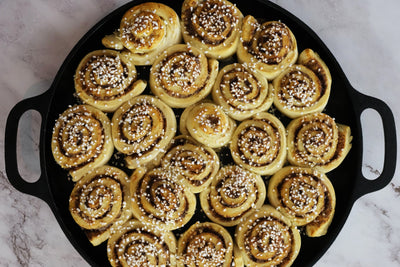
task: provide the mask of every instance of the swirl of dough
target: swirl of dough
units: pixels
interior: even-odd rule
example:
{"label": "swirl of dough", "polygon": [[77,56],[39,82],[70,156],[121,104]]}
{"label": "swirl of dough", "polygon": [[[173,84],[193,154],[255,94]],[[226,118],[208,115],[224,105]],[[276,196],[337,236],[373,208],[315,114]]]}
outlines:
{"label": "swirl of dough", "polygon": [[156,168],[146,172],[143,168],[136,169],[131,178],[132,211],[134,216],[142,222],[147,224],[151,224],[162,229],[170,230],[174,230],[183,226],[191,219],[194,214],[196,206],[196,196],[184,184],[174,172],[161,168]]}
{"label": "swirl of dough", "polygon": [[239,41],[241,25],[242,25],[243,15],[237,7],[228,1],[224,0],[185,0],[182,6],[182,33],[184,41],[189,44],[198,48],[208,56],[215,59],[224,59],[230,57],[236,52]]}
{"label": "swirl of dough", "polygon": [[124,102],[135,96],[141,94],[144,90],[147,83],[143,80],[137,80],[137,74],[135,66],[125,54],[110,50],[97,50],[89,53],[82,59],[76,70],[74,80],[76,93],[82,101],[99,109],[105,112],[113,112]]}
{"label": "swirl of dough", "polygon": [[131,215],[131,211],[129,203],[130,199],[129,182],[129,177],[121,170],[115,167],[104,165],[93,170],[82,177],[75,185],[71,193],[69,201],[69,209],[72,216],[76,223],[83,228],[88,238],[93,245],[98,245],[108,239],[113,230],[128,220]]}
{"label": "swirl of dough", "polygon": [[224,267],[233,266],[234,258],[234,247],[232,238],[227,230],[223,227],[217,224],[210,222],[201,223],[197,222],[191,226],[188,230],[184,232],[178,241],[178,247],[177,251],[178,259],[178,267],[189,266],[205,266]]}
{"label": "swirl of dough", "polygon": [[112,132],[115,149],[126,155],[125,159],[127,164],[127,167],[133,169],[139,166],[144,166],[149,163],[158,156],[158,154],[163,152],[166,146],[170,143],[176,132],[176,119],[174,113],[170,107],[160,100],[152,96],[146,95],[140,95],[126,102],[117,109],[112,119]]}
{"label": "swirl of dough", "polygon": [[59,117],[55,123],[53,130],[51,145],[53,155],[56,162],[64,169],[68,170],[74,182],[80,179],[86,173],[96,167],[106,164],[111,157],[114,150],[112,141],[110,121],[104,113],[97,109],[88,105],[75,105],[64,111]]}
{"label": "swirl of dough", "polygon": [[292,221],[295,226],[305,226],[307,236],[315,237],[325,235],[330,224],[333,218],[336,202],[335,191],[330,181],[325,174],[321,173],[314,169],[301,167],[287,166],[280,170],[271,177],[268,186],[268,198],[271,204]]}
{"label": "swirl of dough", "polygon": [[252,213],[247,219],[242,221],[236,228],[236,241],[241,252],[246,266],[290,266],[298,255],[301,244],[301,239],[300,234],[296,227],[291,224],[290,220],[283,215],[270,205],[264,205],[258,210]]}
{"label": "swirl of dough", "polygon": [[265,111],[270,107],[273,101],[272,94],[272,85],[269,85],[264,76],[257,72],[252,70],[246,66],[235,62],[234,64],[228,65],[221,69],[218,75],[212,91],[212,96],[215,103],[222,106],[228,115],[234,119],[241,121],[249,118],[253,115],[260,112]]}
{"label": "swirl of dough", "polygon": [[171,107],[180,108],[185,108],[205,98],[211,91],[218,72],[218,61],[214,59],[208,59],[199,49],[183,44],[179,44],[170,47],[158,56],[151,68],[150,75],[150,87],[152,92]]}
{"label": "swirl of dough", "polygon": [[176,266],[176,239],[172,232],[158,229],[144,224],[135,219],[131,219],[123,225],[118,228],[110,237],[107,244],[107,253],[110,264],[114,267],[125,266],[139,267],[146,266],[159,266],[172,267]]}
{"label": "swirl of dough", "polygon": [[200,194],[200,200],[201,206],[206,215],[214,222],[228,227],[236,225],[242,220],[252,213],[254,209],[260,208],[263,204],[266,197],[266,190],[264,182],[260,175],[255,174],[240,167],[235,165],[230,165],[221,168],[216,177],[208,188]]}
{"label": "swirl of dough", "polygon": [[328,172],[339,166],[348,153],[351,147],[351,131],[348,126],[336,123],[334,119],[328,115],[323,113],[315,113],[297,118],[291,121],[287,127],[288,153],[288,161],[293,165],[304,167],[312,167],[324,173]]}
{"label": "swirl of dough", "polygon": [[235,163],[249,170],[261,175],[270,175],[274,173],[282,167],[286,160],[287,150],[286,135],[285,128],[281,122],[273,115],[267,112],[263,112],[255,115],[251,118],[242,122],[234,132],[230,146],[232,156]]}
{"label": "swirl of dough", "polygon": [[284,23],[277,21],[268,21],[261,24],[255,18],[249,15],[244,18],[242,29],[241,40],[239,43],[237,53],[238,59],[240,63],[246,63],[258,71],[260,71],[268,80],[272,80],[276,77],[286,68],[290,65],[296,62],[298,56],[297,43],[295,37],[289,28]]}

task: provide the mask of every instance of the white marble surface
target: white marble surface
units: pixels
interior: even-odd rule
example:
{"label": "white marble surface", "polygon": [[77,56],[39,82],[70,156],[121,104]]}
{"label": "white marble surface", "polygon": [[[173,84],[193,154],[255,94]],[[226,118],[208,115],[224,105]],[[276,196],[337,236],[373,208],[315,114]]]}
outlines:
{"label": "white marble surface", "polygon": [[[87,266],[87,264],[75,250],[66,238],[47,204],[39,199],[20,193],[9,184],[4,172],[4,131],[6,118],[11,108],[22,99],[46,90],[55,76],[64,59],[75,44],[88,29],[109,12],[127,2],[126,0],[5,0],[0,2],[0,129],[0,146],[2,159],[0,163],[0,242],[2,246],[0,253],[0,266]],[[351,1],[339,0],[303,0],[291,1],[275,0],[274,2],[289,10],[311,27],[321,38],[336,57],[353,86],[361,92],[382,99],[390,106],[396,117],[400,116],[400,74],[400,55],[398,48],[400,41],[400,32],[396,23],[400,6],[400,1],[355,0]],[[318,262],[315,266],[400,266],[400,178],[397,172],[394,178],[386,188],[363,197],[356,202],[343,229],[330,249]],[[24,115],[21,123],[20,146],[19,155],[21,172],[28,181],[33,181],[40,174],[37,156],[38,128],[40,116],[32,111]],[[368,111],[363,116],[363,126],[368,145],[365,146],[364,169],[366,176],[372,177],[382,169],[383,155],[381,130],[379,126],[379,118],[374,111]]]}

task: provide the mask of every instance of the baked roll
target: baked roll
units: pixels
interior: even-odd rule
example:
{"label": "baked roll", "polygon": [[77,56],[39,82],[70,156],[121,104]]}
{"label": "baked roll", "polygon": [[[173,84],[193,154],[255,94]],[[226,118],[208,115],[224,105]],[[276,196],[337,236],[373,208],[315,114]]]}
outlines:
{"label": "baked roll", "polygon": [[305,231],[308,236],[313,237],[318,237],[326,234],[327,230],[333,219],[336,203],[335,191],[330,181],[326,175],[312,168],[307,168],[291,166],[287,166],[277,172],[270,178],[268,186],[268,198],[271,205],[278,209],[281,213],[290,219],[295,226],[305,226]]}
{"label": "baked roll", "polygon": [[74,80],[76,93],[81,100],[85,103],[93,106],[105,112],[114,112],[121,104],[129,99],[142,93],[146,87],[146,81],[142,80],[137,80],[137,74],[135,66],[126,55],[117,51],[105,49],[93,51],[87,54],[81,61],[76,70]]}
{"label": "baked roll", "polygon": [[328,101],[330,94],[332,79],[329,69],[319,56],[319,55],[310,49],[306,49],[300,54],[296,64],[287,68],[277,77],[273,80],[274,98],[274,104],[277,109],[285,115],[291,118],[295,118],[304,115],[316,112],[322,112]]}
{"label": "baked roll", "polygon": [[153,93],[170,106],[176,108],[184,108],[196,103],[204,98],[210,93],[218,72],[218,61],[214,59],[208,59],[199,49],[183,44],[178,44],[168,48],[158,56],[150,70],[150,87]]}
{"label": "baked roll", "polygon": [[229,165],[221,168],[215,178],[207,189],[200,193],[200,200],[201,206],[207,217],[214,222],[227,227],[237,225],[240,221],[244,219],[254,211],[262,206],[266,197],[266,190],[264,182],[261,176],[246,170],[236,165]]}
{"label": "baked roll", "polygon": [[139,168],[132,174],[130,187],[132,198],[132,210],[133,214],[137,219],[146,224],[150,224],[165,230],[174,230],[183,226],[191,219],[194,214],[196,206],[196,196],[184,184],[174,172],[161,168],[156,168],[146,172],[143,168]]}
{"label": "baked roll", "polygon": [[290,65],[296,62],[298,56],[297,43],[295,37],[289,28],[284,23],[277,21],[268,21],[263,23],[258,22],[253,16],[249,15],[244,18],[243,23],[241,37],[238,47],[237,56],[240,63],[245,63],[263,74],[268,80],[272,80],[276,77],[286,68]]}
{"label": "baked roll", "polygon": [[212,95],[214,102],[221,106],[231,118],[241,121],[249,118],[255,114],[261,112],[268,110],[272,104],[273,100],[272,95],[272,85],[270,85],[265,77],[258,72],[244,65],[238,63],[234,63],[226,66],[220,70],[212,91]]}
{"label": "baked roll", "polygon": [[252,213],[247,219],[242,221],[236,228],[236,241],[241,252],[244,262],[246,266],[290,266],[296,258],[299,252],[301,245],[301,238],[298,230],[289,220],[273,207],[269,205],[264,205],[258,210]]}
{"label": "baked roll", "polygon": [[134,169],[140,166],[145,166],[157,157],[165,148],[170,142],[175,135],[176,131],[176,120],[175,115],[171,108],[160,100],[152,96],[146,95],[140,95],[126,102],[117,109],[114,114],[112,120],[112,133],[114,145],[117,150],[125,155],[125,159],[128,168]]}
{"label": "baked roll", "polygon": [[144,224],[135,219],[132,219],[121,226],[112,234],[107,243],[107,255],[110,263],[113,267],[124,266],[135,266],[139,267],[144,266],[160,266],[171,267],[176,266],[176,239],[172,232],[158,229]]}
{"label": "baked roll", "polygon": [[287,127],[288,152],[287,157],[290,164],[303,167],[311,167],[325,173],[334,169],[340,165],[350,150],[352,137],[350,127],[345,125],[336,123],[334,119],[328,115],[323,113],[315,113],[297,118],[291,121]]}
{"label": "baked roll", "polygon": [[178,16],[174,10],[164,4],[152,2],[146,2],[133,7],[126,12],[122,18],[120,25],[119,32],[104,37],[102,42],[106,47],[120,50],[125,48],[130,51],[129,55],[135,65],[152,65],[155,59],[159,53],[168,47],[174,44],[180,43],[182,38],[180,21]]}
{"label": "baked roll", "polygon": [[218,148],[228,144],[235,129],[236,124],[223,110],[220,106],[210,102],[205,102],[187,107],[183,112],[180,118],[180,130],[181,134],[190,135],[197,141],[212,148]]}
{"label": "baked roll", "polygon": [[55,123],[53,130],[51,145],[52,153],[55,160],[62,168],[68,170],[74,182],[78,181],[86,173],[96,167],[106,164],[111,157],[114,150],[111,134],[111,128],[110,121],[106,115],[96,108],[86,105],[75,105],[64,111],[59,117]]}
{"label": "baked roll", "polygon": [[100,167],[96,168],[82,177],[75,185],[71,193],[69,201],[69,209],[73,218],[78,225],[83,228],[85,233],[92,244],[96,246],[107,240],[112,232],[118,227],[127,221],[131,217],[129,182],[129,177],[121,170],[115,167],[105,165]]}
{"label": "baked roll", "polygon": [[239,41],[241,25],[242,25],[243,15],[237,7],[228,1],[224,0],[186,0],[183,2],[181,15],[182,23],[182,33],[184,41],[189,44],[200,49],[208,56],[215,59],[224,59],[230,57],[236,52]]}
{"label": "baked roll", "polygon": [[218,156],[212,148],[200,144],[192,138],[184,135],[181,135],[174,138],[167,149],[165,154],[161,160],[161,167],[169,170],[175,172],[184,183],[194,193],[198,193],[204,190],[209,185],[216,175],[220,166],[220,162]]}
{"label": "baked roll", "polygon": [[255,173],[262,175],[270,175],[274,173],[282,167],[286,161],[287,149],[286,135],[285,128],[281,122],[273,115],[267,112],[263,112],[255,115],[251,118],[242,122],[236,129],[232,137],[230,148],[232,157],[235,163]]}

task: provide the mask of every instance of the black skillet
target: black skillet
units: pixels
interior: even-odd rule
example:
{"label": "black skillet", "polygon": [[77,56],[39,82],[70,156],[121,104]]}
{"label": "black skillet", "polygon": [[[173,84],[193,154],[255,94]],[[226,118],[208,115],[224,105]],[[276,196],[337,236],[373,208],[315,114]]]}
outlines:
{"label": "black skillet", "polygon": [[[329,50],[313,31],[296,17],[278,6],[265,0],[255,0],[251,1],[233,1],[245,15],[250,14],[258,18],[263,18],[267,20],[280,20],[287,24],[297,38],[299,51],[305,48],[310,48],[319,53],[330,69],[333,81],[331,96],[325,112],[335,118],[337,122],[349,125],[352,131],[353,139],[353,147],[343,163],[336,169],[328,174],[335,188],[337,196],[336,212],[332,223],[327,234],[323,237],[315,238],[302,237],[302,248],[294,264],[296,266],[311,266],[322,256],[333,242],[344,224],[355,201],[365,194],[379,190],[387,185],[391,180],[395,171],[397,147],[396,142],[396,134],[393,114],[387,105],[380,100],[360,93],[351,86],[341,68]],[[81,59],[90,51],[102,48],[101,39],[105,34],[109,34],[118,28],[120,20],[125,11],[131,7],[146,1],[138,0],[129,3],[119,8],[104,18],[98,23],[80,40],[67,57],[57,74],[49,90],[42,94],[19,102],[11,111],[7,120],[5,135],[5,154],[6,172],[9,180],[14,187],[20,191],[41,198],[50,206],[62,229],[70,241],[88,263],[94,266],[108,266],[105,243],[95,248],[90,244],[81,230],[73,220],[68,210],[68,199],[73,186],[72,182],[67,178],[67,173],[58,166],[53,159],[50,146],[53,125],[59,114],[77,101],[73,96],[74,90],[73,75]],[[18,124],[22,114],[31,109],[36,110],[41,114],[42,120],[40,138],[40,159],[41,175],[37,182],[30,183],[23,180],[18,172],[16,150],[16,144]],[[372,108],[380,114],[383,122],[385,151],[383,171],[376,180],[367,180],[362,173],[362,160],[363,148],[360,115],[366,108]],[[182,1],[159,0],[174,8],[179,15]],[[141,78],[147,79],[149,67],[138,68]],[[203,215],[199,214],[192,220],[205,220]]]}

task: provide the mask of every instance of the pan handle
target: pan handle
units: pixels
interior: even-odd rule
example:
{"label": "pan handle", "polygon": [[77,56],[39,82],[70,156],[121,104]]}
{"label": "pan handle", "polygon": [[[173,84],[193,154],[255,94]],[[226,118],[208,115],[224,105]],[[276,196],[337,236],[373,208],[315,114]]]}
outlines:
{"label": "pan handle", "polygon": [[[35,196],[49,203],[50,195],[46,182],[46,175],[43,166],[40,167],[41,173],[39,179],[32,183],[27,181],[22,178],[18,170],[17,147],[17,139],[18,125],[21,117],[27,110],[36,110],[41,114],[42,122],[40,136],[40,142],[39,146],[41,147],[43,132],[43,123],[46,116],[49,101],[51,96],[50,91],[53,90],[49,90],[40,95],[22,100],[13,107],[8,116],[5,131],[5,142],[4,146],[5,154],[5,168],[8,179],[15,188],[21,192]],[[42,165],[42,159],[39,163]],[[41,150],[40,153],[44,153]]]}
{"label": "pan handle", "polygon": [[393,114],[388,105],[381,100],[370,96],[365,95],[354,89],[349,91],[354,104],[353,104],[358,120],[358,125],[361,126],[360,118],[361,114],[365,109],[370,108],[378,112],[382,119],[384,138],[384,164],[382,172],[377,179],[371,180],[366,179],[362,173],[362,164],[359,164],[358,175],[354,195],[356,199],[364,195],[381,189],[388,185],[394,176],[396,165],[397,147],[395,122]]}

